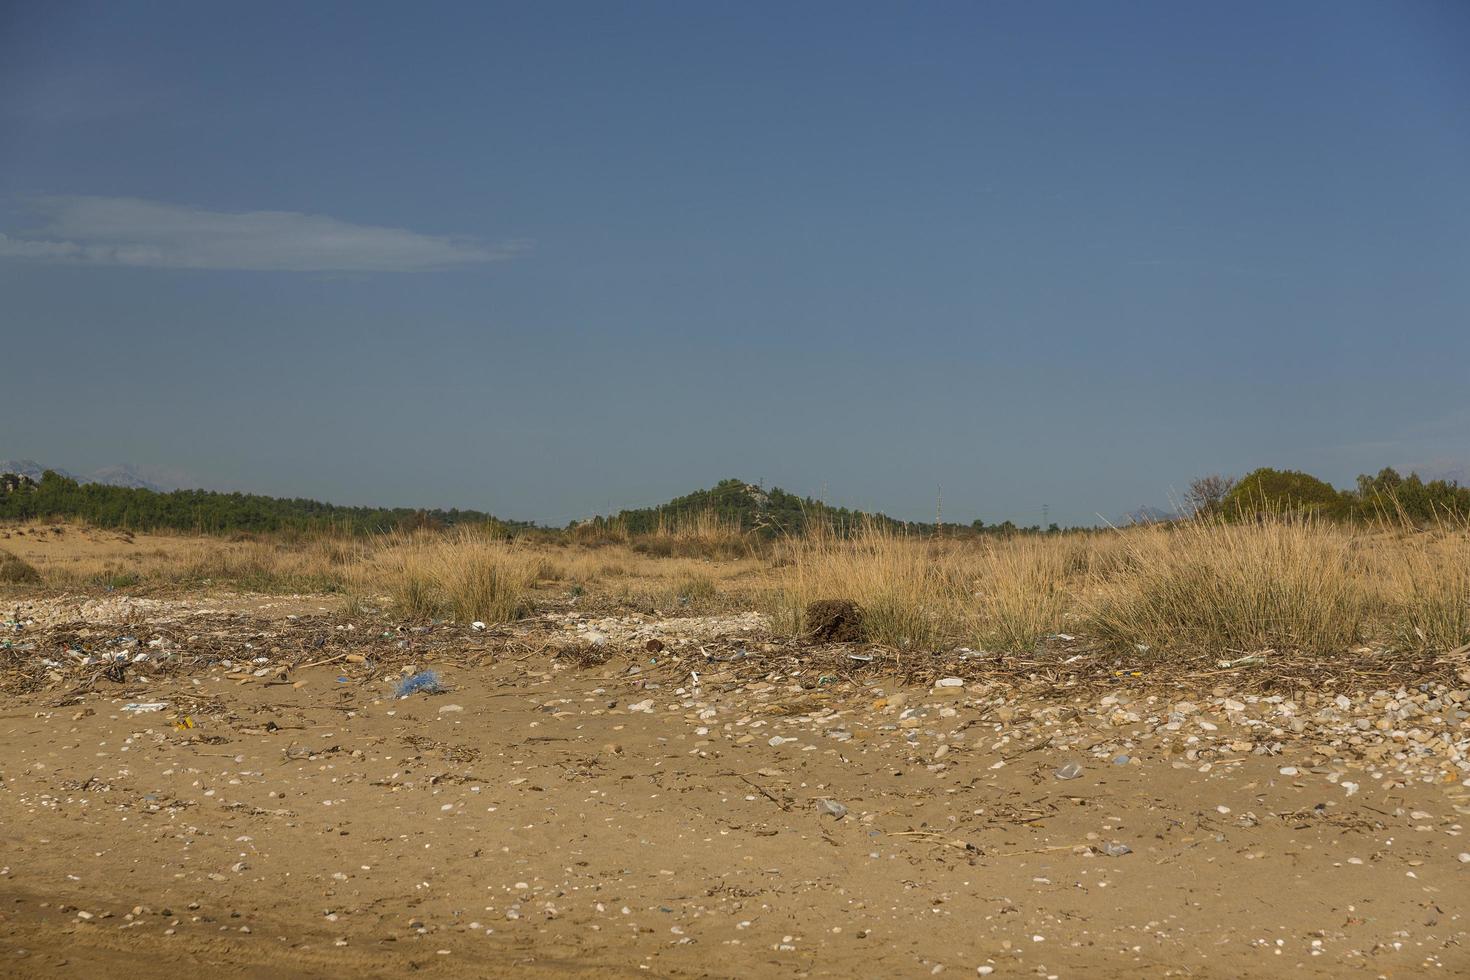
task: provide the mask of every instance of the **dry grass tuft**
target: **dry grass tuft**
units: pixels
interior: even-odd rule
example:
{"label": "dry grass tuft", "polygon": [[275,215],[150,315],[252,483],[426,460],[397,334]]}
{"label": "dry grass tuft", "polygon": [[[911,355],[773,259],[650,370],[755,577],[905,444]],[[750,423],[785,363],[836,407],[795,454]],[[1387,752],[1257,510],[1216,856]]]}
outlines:
{"label": "dry grass tuft", "polygon": [[391,536],[377,557],[364,568],[364,577],[370,582],[375,578],[385,579],[396,608],[405,616],[424,619],[443,614],[462,622],[506,623],[520,617],[528,607],[529,593],[548,567],[544,558],[532,549],[474,529],[461,529],[445,534],[401,534]]}
{"label": "dry grass tuft", "polygon": [[977,601],[977,640],[984,648],[1010,652],[1030,652],[1042,640],[1061,631],[1065,616],[1072,603],[1069,585],[1070,574],[1087,563],[1080,560],[1083,550],[1068,539],[1038,538],[1010,538],[987,544],[978,556],[975,594]]}
{"label": "dry grass tuft", "polygon": [[1400,648],[1424,652],[1449,650],[1470,643],[1470,528],[1462,523],[1444,525],[1428,532],[1400,534],[1370,550],[1376,580],[1386,584],[1385,603],[1393,642]]}
{"label": "dry grass tuft", "polygon": [[1342,652],[1360,639],[1367,608],[1361,562],[1349,531],[1311,519],[1280,517],[1253,524],[1228,524],[1205,518],[1172,526],[1123,531],[1126,559],[1115,575],[1097,582],[1090,609],[1092,629],[1101,639],[1121,648],[1221,652],[1273,649],[1320,653]]}
{"label": "dry grass tuft", "polygon": [[0,583],[16,585],[39,584],[42,580],[40,573],[30,564],[7,551],[0,550]]}
{"label": "dry grass tuft", "polygon": [[586,548],[597,548],[613,545],[625,545],[629,543],[630,537],[625,521],[620,518],[604,519],[600,518],[576,525],[569,529],[567,536],[572,544]]}
{"label": "dry grass tuft", "polygon": [[855,602],[863,609],[866,634],[875,642],[903,649],[931,648],[964,632],[964,582],[953,562],[938,560],[942,556],[941,545],[868,522],[846,539],[828,530],[817,530],[804,537],[783,541],[775,562],[776,587],[766,595],[766,607],[778,632],[797,637],[804,628],[804,611],[812,601],[841,598]]}
{"label": "dry grass tuft", "polygon": [[713,510],[704,510],[672,518],[661,514],[657,527],[652,533],[640,536],[632,544],[635,551],[659,557],[697,557],[731,559],[751,555],[752,546],[738,519],[723,517]]}

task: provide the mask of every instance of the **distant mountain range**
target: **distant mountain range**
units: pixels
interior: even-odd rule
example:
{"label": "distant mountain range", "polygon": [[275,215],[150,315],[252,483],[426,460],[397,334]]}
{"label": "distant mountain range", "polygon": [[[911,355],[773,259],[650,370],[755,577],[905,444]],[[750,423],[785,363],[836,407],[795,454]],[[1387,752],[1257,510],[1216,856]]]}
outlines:
{"label": "distant mountain range", "polygon": [[177,474],[171,474],[127,463],[102,468],[85,475],[79,475],[55,466],[46,466],[34,460],[24,459],[0,459],[0,473],[15,473],[38,481],[48,468],[61,475],[81,482],[165,492],[183,488],[187,482]]}

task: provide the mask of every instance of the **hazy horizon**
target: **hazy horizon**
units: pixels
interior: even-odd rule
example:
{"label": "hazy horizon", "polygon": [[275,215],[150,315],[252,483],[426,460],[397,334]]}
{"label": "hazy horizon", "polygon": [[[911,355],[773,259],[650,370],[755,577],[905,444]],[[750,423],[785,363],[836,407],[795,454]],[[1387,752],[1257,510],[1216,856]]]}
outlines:
{"label": "hazy horizon", "polygon": [[1470,6],[1445,2],[1404,5],[980,6],[578,4],[441,6],[427,11],[392,5],[14,5],[0,14],[0,325],[7,366],[0,453],[82,473],[121,463],[172,469],[210,487],[360,504],[474,508],[548,524],[659,502],[731,476],[905,519],[932,520],[940,486],[945,519],[1086,524],[1179,497],[1191,476],[1268,466],[1306,470],[1341,487],[1386,465],[1434,476],[1470,468],[1470,190]]}

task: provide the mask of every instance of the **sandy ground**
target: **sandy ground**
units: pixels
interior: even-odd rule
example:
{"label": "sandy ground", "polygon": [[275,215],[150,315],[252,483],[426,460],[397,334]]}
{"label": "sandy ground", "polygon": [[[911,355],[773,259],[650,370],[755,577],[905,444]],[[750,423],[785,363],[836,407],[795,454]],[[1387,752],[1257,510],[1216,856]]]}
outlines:
{"label": "sandy ground", "polygon": [[185,535],[114,530],[67,523],[42,523],[22,524],[0,524],[0,547],[35,566],[56,567],[85,562],[100,564],[145,560],[150,557],[162,558],[179,555],[198,548],[201,539]]}
{"label": "sandy ground", "polygon": [[[7,696],[0,714],[0,976],[233,977],[650,975],[676,977],[900,976],[1205,977],[1470,976],[1469,790],[1449,754],[1470,732],[1453,692],[1429,692],[1411,719],[1366,739],[1355,714],[1407,712],[1414,691],[1366,692],[1273,701],[1208,685],[1165,693],[1126,677],[1108,692],[980,679],[906,685],[878,668],[841,676],[804,652],[765,661],[759,618],[585,620],[571,612],[505,631],[346,628],[301,601],[263,608],[241,600],[228,615],[199,600],[141,606],[110,596],[92,606],[30,603],[10,636],[56,664]],[[393,681],[424,666],[438,670],[448,691],[393,699]],[[97,673],[121,649],[132,665],[116,680]]]}

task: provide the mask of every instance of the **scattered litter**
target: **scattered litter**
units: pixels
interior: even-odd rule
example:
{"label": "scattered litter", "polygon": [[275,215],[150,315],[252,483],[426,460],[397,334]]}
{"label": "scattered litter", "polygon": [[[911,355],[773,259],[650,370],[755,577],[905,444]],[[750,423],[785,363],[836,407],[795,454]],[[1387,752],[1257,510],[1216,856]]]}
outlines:
{"label": "scattered litter", "polygon": [[1084,772],[1083,767],[1079,764],[1075,762],[1070,762],[1059,768],[1054,773],[1056,779],[1063,780],[1069,780],[1077,778]]}
{"label": "scattered litter", "polygon": [[1231,660],[1221,660],[1216,663],[1219,669],[1232,669],[1238,667],[1264,664],[1267,660],[1263,654],[1258,653]]}
{"label": "scattered litter", "polygon": [[1119,857],[1127,854],[1132,853],[1132,848],[1125,844],[1117,842],[1108,842],[1101,845],[1098,849],[1099,853],[1109,857]]}
{"label": "scattered litter", "polygon": [[847,815],[848,809],[845,805],[829,799],[818,799],[816,802],[819,810],[823,813],[828,814],[840,820]]}
{"label": "scattered litter", "polygon": [[945,677],[935,682],[935,687],[942,688],[954,688],[963,687],[965,682],[962,678],[956,677]]}
{"label": "scattered litter", "polygon": [[395,697],[402,699],[420,691],[430,694],[442,693],[445,689],[437,673],[432,670],[426,670],[407,677],[398,684],[395,691]]}
{"label": "scattered litter", "polygon": [[450,703],[442,706],[438,709],[438,713],[442,715],[444,714],[464,712],[462,705]]}
{"label": "scattered litter", "polygon": [[482,621],[477,620],[471,624],[471,628],[476,631],[482,631],[486,629],[486,624]]}
{"label": "scattered litter", "polygon": [[160,711],[168,706],[166,702],[132,702],[123,706],[124,712],[137,713],[148,713]]}

